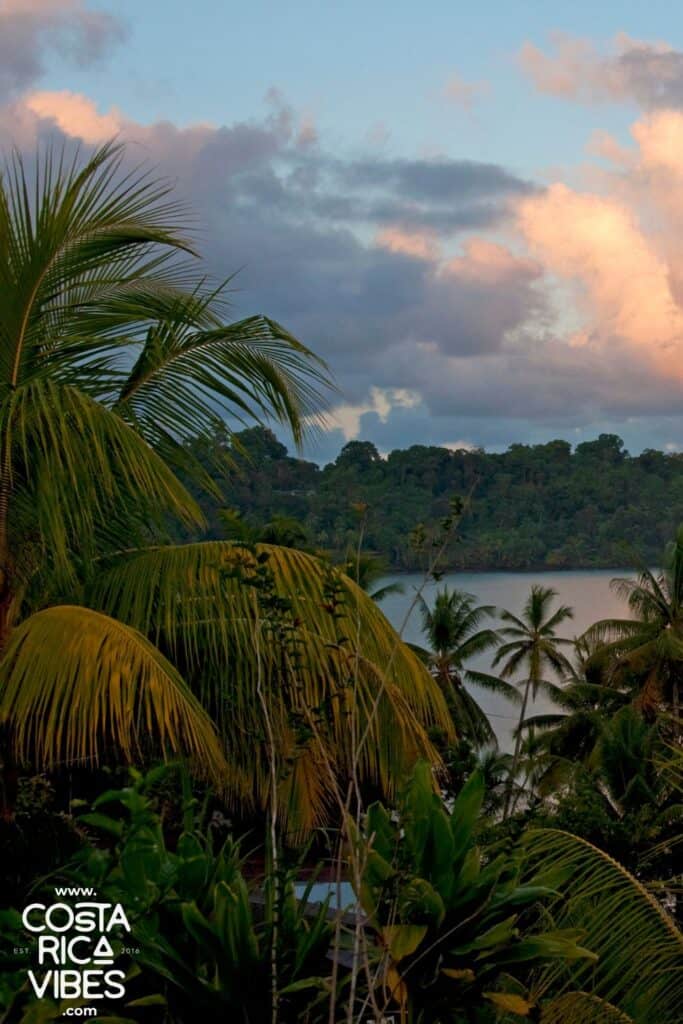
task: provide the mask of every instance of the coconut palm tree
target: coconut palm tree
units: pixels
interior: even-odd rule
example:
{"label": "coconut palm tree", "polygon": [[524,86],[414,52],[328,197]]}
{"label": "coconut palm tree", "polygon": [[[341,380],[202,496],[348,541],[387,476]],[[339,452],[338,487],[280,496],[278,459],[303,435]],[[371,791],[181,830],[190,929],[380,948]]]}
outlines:
{"label": "coconut palm tree", "polygon": [[632,618],[600,620],[587,631],[586,636],[593,643],[601,643],[593,661],[605,665],[609,684],[628,691],[646,717],[652,717],[660,711],[667,711],[672,715],[676,736],[681,734],[681,682],[683,678],[683,525],[665,551],[663,570],[657,574],[644,567],[636,579],[614,579],[611,586],[628,604]]}
{"label": "coconut palm tree", "polygon": [[430,650],[415,648],[426,662],[446,697],[453,719],[462,735],[476,746],[497,744],[496,737],[486,714],[464,684],[473,684],[503,696],[514,702],[520,702],[516,688],[498,677],[469,668],[466,663],[472,658],[497,646],[500,641],[498,633],[492,628],[481,628],[484,621],[495,616],[496,610],[493,606],[477,605],[475,596],[458,590],[445,587],[436,593],[433,608],[429,607],[423,597],[419,596],[423,632],[428,639]]}
{"label": "coconut palm tree", "polygon": [[499,647],[494,658],[494,667],[502,663],[501,678],[508,679],[515,677],[520,671],[524,672],[523,694],[505,810],[505,818],[509,813],[513,787],[518,768],[522,736],[521,726],[525,719],[530,694],[534,700],[541,688],[555,697],[557,687],[544,677],[548,669],[561,676],[571,673],[571,663],[560,649],[561,645],[571,644],[571,640],[559,638],[555,630],[564,622],[573,617],[573,610],[564,604],[552,611],[552,604],[558,594],[551,588],[533,584],[520,618],[507,611],[503,611],[500,616],[504,624],[499,631],[508,641]]}
{"label": "coconut palm tree", "polygon": [[[176,475],[177,469],[208,482],[183,441],[210,432],[218,416],[276,418],[301,439],[305,423],[317,415],[328,380],[324,365],[282,327],[262,315],[226,323],[224,289],[211,287],[193,268],[193,251],[183,229],[184,216],[164,184],[125,169],[123,148],[108,144],[86,159],[48,150],[30,170],[16,155],[0,180],[0,722],[9,722],[14,753],[43,767],[111,754],[135,760],[151,749],[184,753],[236,797],[259,790],[241,770],[248,758],[257,762],[264,743],[253,680],[279,694],[272,704],[272,737],[283,762],[283,782],[294,808],[304,806],[317,771],[312,817],[323,813],[321,763],[343,771],[346,747],[338,745],[350,697],[368,735],[360,771],[382,783],[419,751],[431,749],[424,731],[432,720],[449,725],[443,700],[416,658],[403,648],[388,658],[399,640],[372,602],[310,557],[287,549],[243,550],[231,543],[164,547],[169,518],[200,526],[202,512]],[[292,595],[299,656],[307,662],[279,691],[275,671],[286,654],[271,623]],[[351,688],[342,632],[345,605],[353,604],[354,632],[366,646],[355,660],[357,685]],[[231,750],[241,742],[240,757],[228,767],[224,744]],[[269,562],[268,593],[264,596],[264,562]],[[220,737],[207,711],[216,711]]]}
{"label": "coconut palm tree", "polygon": [[563,686],[553,687],[552,698],[559,709],[555,712],[533,715],[524,719],[519,728],[536,736],[535,755],[543,754],[535,770],[536,788],[541,794],[553,792],[577,772],[594,763],[597,750],[607,724],[628,700],[627,695],[606,683],[603,668],[593,660],[597,649],[590,645],[584,636],[574,640],[574,657],[570,664],[570,674],[563,682]]}

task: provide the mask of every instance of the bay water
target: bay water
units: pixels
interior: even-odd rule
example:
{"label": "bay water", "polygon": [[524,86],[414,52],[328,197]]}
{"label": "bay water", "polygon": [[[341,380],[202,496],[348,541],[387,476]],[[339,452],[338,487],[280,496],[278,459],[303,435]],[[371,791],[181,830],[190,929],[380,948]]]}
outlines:
{"label": "bay water", "polygon": [[[520,617],[532,584],[537,583],[555,590],[559,596],[553,605],[566,604],[573,608],[574,616],[559,627],[558,634],[570,638],[577,637],[597,620],[614,617],[629,618],[628,607],[611,591],[610,582],[615,577],[629,577],[628,569],[515,573],[509,572],[448,573],[437,583],[429,580],[421,593],[428,605],[432,605],[437,590],[446,586],[464,591],[475,596],[478,604],[492,605],[499,609],[506,609]],[[403,593],[390,595],[379,605],[396,630],[403,630],[403,640],[427,646],[421,627],[421,612],[417,606],[410,611],[416,592],[423,585],[424,577],[419,574],[398,574],[385,577],[377,586],[395,582],[402,585]],[[489,716],[502,751],[511,751],[514,745],[512,733],[518,721],[519,709],[504,697],[472,685],[469,690]],[[558,708],[541,693],[527,711],[527,715],[553,712]],[[491,650],[471,660],[472,669],[495,673],[491,666],[495,651]],[[499,625],[497,617],[481,624]],[[565,648],[565,653],[571,654],[571,648]]]}

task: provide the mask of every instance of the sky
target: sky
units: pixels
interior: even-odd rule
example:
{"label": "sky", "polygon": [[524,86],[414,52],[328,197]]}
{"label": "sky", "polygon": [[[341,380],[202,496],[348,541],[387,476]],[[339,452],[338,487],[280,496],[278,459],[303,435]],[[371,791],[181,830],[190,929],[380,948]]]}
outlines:
{"label": "sky", "polygon": [[306,455],[324,463],[353,438],[373,441],[381,452],[418,443],[501,450],[511,443],[540,443],[560,436],[576,444],[605,432],[619,433],[633,453],[649,447],[683,451],[683,14],[672,1],[552,4],[498,0],[482,6],[437,0],[419,6],[399,0],[230,4],[216,0],[97,0],[0,0],[0,148],[34,152],[37,145],[59,136],[93,147],[118,134],[134,157],[168,176],[195,213],[197,241],[210,276],[231,281],[234,318],[262,312],[278,320],[327,361],[337,386],[323,431],[307,445]]}

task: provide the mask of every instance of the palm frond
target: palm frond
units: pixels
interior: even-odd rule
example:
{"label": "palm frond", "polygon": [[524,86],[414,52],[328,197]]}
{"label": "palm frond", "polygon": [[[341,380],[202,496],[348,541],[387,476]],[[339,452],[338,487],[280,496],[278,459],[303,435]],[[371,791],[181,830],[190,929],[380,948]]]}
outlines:
{"label": "palm frond", "polygon": [[193,437],[208,433],[218,414],[232,418],[263,419],[275,418],[290,428],[297,444],[301,441],[305,427],[317,417],[331,385],[323,362],[279,324],[265,316],[255,316],[230,324],[204,325],[205,313],[216,297],[200,293],[177,297],[175,310],[171,310],[150,329],[135,364],[122,385],[116,407],[121,414],[142,425],[151,438],[158,427],[181,437]]}
{"label": "palm frond", "polygon": [[466,670],[464,675],[466,680],[488,691],[503,696],[512,703],[516,705],[520,704],[522,699],[519,690],[511,684],[497,676],[474,670]]}
{"label": "palm frond", "polygon": [[9,724],[12,746],[18,759],[48,770],[60,764],[86,763],[98,764],[109,756],[134,762],[151,753],[187,756],[201,773],[223,790],[231,774],[212,722],[175,668],[139,632],[98,612],[79,606],[56,606],[34,614],[16,629],[0,666],[0,721]]}
{"label": "palm frond", "polygon": [[572,991],[543,1004],[540,1018],[541,1024],[638,1024],[633,1018],[598,996],[580,991]]}
{"label": "palm frond", "polygon": [[355,720],[358,738],[368,728],[359,770],[389,793],[415,757],[438,758],[425,732],[434,725],[452,735],[453,727],[441,689],[417,656],[401,641],[371,598],[340,571],[301,551],[261,544],[249,549],[233,543],[218,541],[155,549],[134,555],[100,575],[90,595],[96,606],[139,629],[180,665],[224,736],[230,761],[253,774],[259,799],[267,790],[263,713],[256,697],[259,683],[265,688],[281,755],[293,766],[299,757],[325,762],[341,773],[350,771],[355,736],[349,722]]}
{"label": "palm frond", "polygon": [[569,715],[556,713],[554,714],[550,713],[531,716],[524,719],[520,724],[520,728],[525,729],[533,728],[534,729],[550,729],[565,724],[569,719]]}
{"label": "palm frond", "polygon": [[539,976],[534,985],[536,998],[551,990],[556,997],[577,990],[610,1003],[637,1024],[674,1024],[679,1020],[683,994],[683,936],[665,912],[639,881],[608,855],[587,841],[562,831],[551,829],[532,829],[524,839],[530,872],[548,869],[565,874],[567,881],[560,887],[561,897],[550,908],[556,927],[578,927],[584,932],[583,945],[599,956],[595,963],[557,964]]}
{"label": "palm frond", "polygon": [[30,494],[42,547],[59,569],[64,570],[69,566],[71,556],[108,518],[118,516],[126,505],[146,515],[149,522],[159,522],[163,514],[174,514],[194,525],[202,522],[202,515],[196,503],[163,461],[142,438],[114,413],[79,390],[47,379],[42,379],[17,387],[0,405],[0,449],[11,454],[8,485]]}

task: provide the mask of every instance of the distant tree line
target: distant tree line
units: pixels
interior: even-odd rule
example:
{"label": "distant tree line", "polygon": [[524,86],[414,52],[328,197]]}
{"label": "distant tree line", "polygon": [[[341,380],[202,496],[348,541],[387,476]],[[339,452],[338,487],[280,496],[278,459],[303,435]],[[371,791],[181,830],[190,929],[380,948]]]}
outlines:
{"label": "distant tree line", "polygon": [[323,467],[291,456],[270,430],[258,426],[231,435],[218,425],[213,436],[188,443],[193,455],[198,456],[220,489],[221,496],[199,495],[209,522],[208,537],[234,535],[236,521],[287,543],[287,534],[297,535],[291,546],[312,546],[344,558],[358,537],[359,506],[365,509],[364,548],[383,556],[388,567],[397,570],[423,569],[423,556],[410,539],[419,523],[434,523],[447,514],[453,493],[468,497],[468,511],[446,557],[447,568],[472,570],[613,567],[633,564],[634,554],[655,565],[665,544],[683,518],[683,455],[650,449],[631,457],[620,438],[608,433],[574,447],[561,439],[538,445],[513,444],[503,453],[416,445],[381,456],[376,447],[368,441],[351,441],[343,447],[335,461]]}

